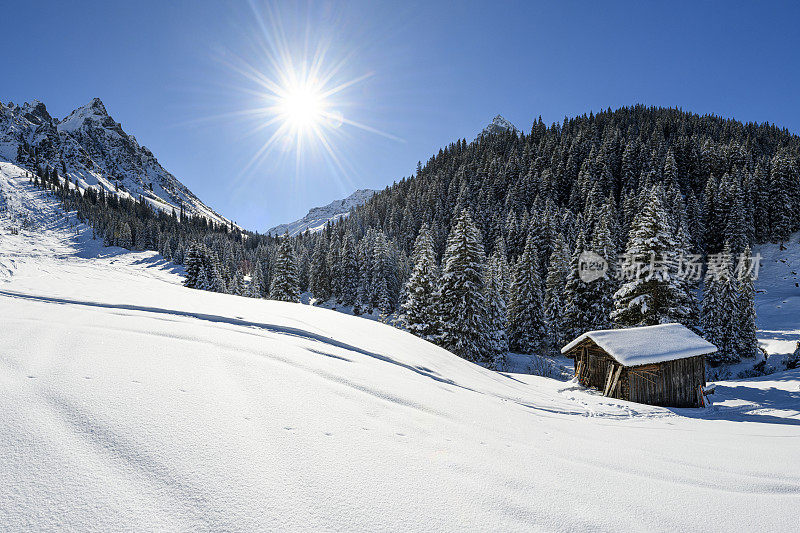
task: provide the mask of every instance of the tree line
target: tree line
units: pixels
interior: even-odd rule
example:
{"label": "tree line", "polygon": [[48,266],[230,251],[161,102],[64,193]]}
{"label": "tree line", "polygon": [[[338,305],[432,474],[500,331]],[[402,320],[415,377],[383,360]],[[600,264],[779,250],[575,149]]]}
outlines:
{"label": "tree line", "polygon": [[[752,280],[735,272],[737,259],[749,255],[750,246],[767,241],[786,243],[800,226],[800,138],[775,126],[692,114],[676,109],[635,106],[572,118],[547,126],[538,118],[528,133],[507,132],[484,135],[470,143],[462,139],[437,152],[410,177],[401,179],[343,218],[314,233],[278,238],[209,223],[201,218],[157,212],[142,203],[88,190],[82,195],[82,216],[110,244],[154,250],[187,267],[187,287],[297,302],[301,293],[310,292],[315,301],[352,308],[352,312],[398,317],[409,331],[471,360],[501,366],[504,353],[552,351],[586,330],[677,321],[700,332],[720,348],[713,365],[756,356]],[[721,258],[712,275],[698,281],[678,275],[680,257]],[[605,277],[588,283],[580,277],[580,254],[588,250],[603,258],[609,267]],[[636,279],[625,279],[618,256],[643,259],[644,266]],[[668,266],[655,269],[646,259],[656,256]]]}

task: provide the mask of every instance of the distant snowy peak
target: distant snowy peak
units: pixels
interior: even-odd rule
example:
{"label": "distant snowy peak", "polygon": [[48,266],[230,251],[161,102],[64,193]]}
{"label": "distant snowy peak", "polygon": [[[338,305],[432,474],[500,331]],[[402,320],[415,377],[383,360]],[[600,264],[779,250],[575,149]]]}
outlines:
{"label": "distant snowy peak", "polygon": [[315,232],[322,230],[329,221],[335,221],[347,216],[353,208],[362,205],[374,195],[378,191],[367,189],[361,189],[356,191],[345,199],[337,200],[325,206],[312,208],[305,217],[293,222],[276,226],[268,230],[268,235],[282,235],[287,232],[292,236],[298,235],[308,230]]}
{"label": "distant snowy peak", "polygon": [[184,210],[187,215],[201,216],[216,223],[225,224],[230,222],[208,207],[174,176],[162,167],[151,151],[142,146],[113,119],[100,99],[96,97],[87,104],[76,109],[60,122],[49,114],[44,104],[36,100],[20,105],[0,103],[0,158],[32,170],[37,166],[55,168],[62,177],[66,175],[81,188],[92,187],[99,188],[122,197],[141,198],[154,208],[167,212]]}
{"label": "distant snowy peak", "polygon": [[493,118],[491,122],[481,133],[481,135],[493,134],[502,133],[510,131],[519,132],[519,130],[509,121],[500,115],[498,114]]}

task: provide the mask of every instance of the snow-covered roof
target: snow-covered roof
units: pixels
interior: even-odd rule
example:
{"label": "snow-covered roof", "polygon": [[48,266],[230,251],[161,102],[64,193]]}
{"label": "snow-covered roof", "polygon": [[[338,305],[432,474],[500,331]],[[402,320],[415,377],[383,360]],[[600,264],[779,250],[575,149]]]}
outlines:
{"label": "snow-covered roof", "polygon": [[681,324],[670,323],[661,325],[593,331],[586,332],[561,349],[561,353],[567,353],[587,338],[591,340],[620,363],[626,366],[637,366],[709,354],[717,351],[716,347]]}

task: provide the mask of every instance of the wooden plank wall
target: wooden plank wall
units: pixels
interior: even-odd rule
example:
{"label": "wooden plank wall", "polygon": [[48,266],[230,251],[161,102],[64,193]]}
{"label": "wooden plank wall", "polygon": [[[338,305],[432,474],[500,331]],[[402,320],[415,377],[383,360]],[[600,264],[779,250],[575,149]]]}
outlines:
{"label": "wooden plank wall", "polygon": [[698,407],[698,387],[705,386],[705,371],[704,356],[693,357],[664,362],[657,365],[648,365],[644,367],[632,367],[627,369],[628,379],[628,389],[627,396],[630,401],[654,405],[678,407]]}
{"label": "wooden plank wall", "polygon": [[[616,398],[654,405],[678,407],[699,407],[698,387],[705,386],[705,356],[696,356],[657,364],[623,368],[618,384],[611,396]],[[582,368],[582,382],[586,385],[603,391],[607,383],[609,371],[620,364],[592,342],[588,341],[575,349],[574,354],[576,371],[580,361]]]}

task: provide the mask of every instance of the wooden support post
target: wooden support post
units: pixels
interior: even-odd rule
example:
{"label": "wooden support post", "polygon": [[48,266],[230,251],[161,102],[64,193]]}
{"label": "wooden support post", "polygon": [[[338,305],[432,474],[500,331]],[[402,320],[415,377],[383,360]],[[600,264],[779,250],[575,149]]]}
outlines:
{"label": "wooden support post", "polygon": [[608,364],[609,368],[603,393],[604,396],[608,396],[611,385],[615,371],[615,368],[613,364]]}
{"label": "wooden support post", "polygon": [[612,396],[617,385],[622,371],[622,366],[618,366],[617,368],[609,389],[606,396]]}

